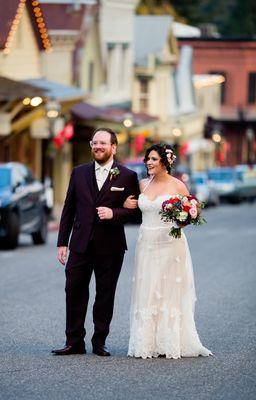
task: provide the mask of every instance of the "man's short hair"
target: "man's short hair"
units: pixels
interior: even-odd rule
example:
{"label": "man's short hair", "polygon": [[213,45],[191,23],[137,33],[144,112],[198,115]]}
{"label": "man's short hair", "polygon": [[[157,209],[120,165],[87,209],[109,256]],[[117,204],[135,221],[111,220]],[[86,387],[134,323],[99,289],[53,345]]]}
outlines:
{"label": "man's short hair", "polygon": [[93,140],[93,138],[97,132],[101,131],[109,133],[111,138],[111,144],[119,145],[118,144],[117,136],[116,134],[111,128],[107,128],[101,127],[102,128],[98,128],[93,131],[92,138]]}

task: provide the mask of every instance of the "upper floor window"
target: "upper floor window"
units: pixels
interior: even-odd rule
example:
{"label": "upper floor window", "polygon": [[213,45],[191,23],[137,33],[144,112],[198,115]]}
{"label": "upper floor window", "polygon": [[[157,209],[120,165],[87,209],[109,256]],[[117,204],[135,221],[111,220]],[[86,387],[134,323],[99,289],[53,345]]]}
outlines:
{"label": "upper floor window", "polygon": [[140,102],[139,106],[140,108],[140,112],[148,113],[148,104],[149,86],[149,82],[148,78],[142,77],[139,78],[140,88],[140,94],[139,99],[140,97]]}
{"label": "upper floor window", "polygon": [[210,71],[209,74],[220,75],[222,75],[224,78],[225,79],[223,83],[221,83],[221,104],[225,104],[226,100],[226,84],[227,76],[226,72],[222,71]]}
{"label": "upper floor window", "polygon": [[148,94],[148,79],[145,79],[141,78],[140,81],[140,90],[141,94]]}
{"label": "upper floor window", "polygon": [[256,72],[250,72],[248,75],[248,103],[251,104],[255,104],[256,102]]}

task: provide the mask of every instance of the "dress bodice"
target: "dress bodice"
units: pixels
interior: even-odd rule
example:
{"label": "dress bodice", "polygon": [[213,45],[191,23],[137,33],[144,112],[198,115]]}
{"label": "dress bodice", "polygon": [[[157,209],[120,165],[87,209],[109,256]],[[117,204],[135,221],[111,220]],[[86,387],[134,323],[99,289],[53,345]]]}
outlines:
{"label": "dress bodice", "polygon": [[138,200],[138,205],[139,207],[142,212],[142,226],[145,227],[155,228],[162,227],[169,228],[171,224],[168,224],[165,222],[161,220],[161,217],[159,213],[161,211],[162,207],[162,203],[166,200],[170,198],[170,195],[166,194],[161,195],[157,196],[154,200],[150,200],[144,193],[141,193]]}

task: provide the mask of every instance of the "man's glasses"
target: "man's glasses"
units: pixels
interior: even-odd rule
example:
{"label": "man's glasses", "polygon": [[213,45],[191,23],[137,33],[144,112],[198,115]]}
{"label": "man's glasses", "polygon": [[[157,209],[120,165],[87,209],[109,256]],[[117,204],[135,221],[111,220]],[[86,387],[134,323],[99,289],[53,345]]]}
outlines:
{"label": "man's glasses", "polygon": [[93,141],[93,140],[89,142],[91,147],[92,148],[96,146],[105,147],[109,146],[110,145],[112,144],[110,143],[109,143],[102,141]]}

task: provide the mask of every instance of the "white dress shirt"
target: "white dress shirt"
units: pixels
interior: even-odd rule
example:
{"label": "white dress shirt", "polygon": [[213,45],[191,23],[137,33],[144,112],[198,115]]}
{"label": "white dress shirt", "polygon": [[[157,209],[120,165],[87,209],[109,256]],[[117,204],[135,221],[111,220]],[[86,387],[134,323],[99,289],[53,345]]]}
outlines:
{"label": "white dress shirt", "polygon": [[100,191],[102,187],[106,180],[111,169],[113,164],[113,160],[111,160],[111,161],[104,165],[103,166],[96,162],[95,160],[95,174],[98,187],[98,188]]}

